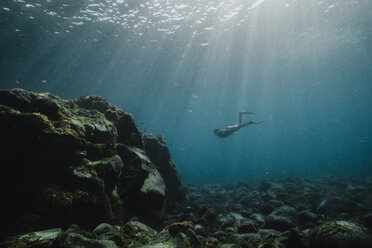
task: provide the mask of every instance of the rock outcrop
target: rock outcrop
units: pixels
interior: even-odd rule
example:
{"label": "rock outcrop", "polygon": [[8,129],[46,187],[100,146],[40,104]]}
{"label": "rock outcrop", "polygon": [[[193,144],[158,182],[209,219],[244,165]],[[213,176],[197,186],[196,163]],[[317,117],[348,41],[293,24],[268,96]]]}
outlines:
{"label": "rock outcrop", "polygon": [[1,211],[1,234],[29,231],[59,227],[63,228],[75,223],[89,228],[103,222],[118,223],[135,216],[145,223],[157,222],[166,210],[183,203],[187,193],[181,182],[164,141],[160,136],[143,135],[136,125],[132,116],[111,104],[99,96],[87,96],[72,100],[63,100],[56,96],[48,93],[34,93],[19,89],[0,91],[0,162],[1,168],[0,179],[3,211]]}

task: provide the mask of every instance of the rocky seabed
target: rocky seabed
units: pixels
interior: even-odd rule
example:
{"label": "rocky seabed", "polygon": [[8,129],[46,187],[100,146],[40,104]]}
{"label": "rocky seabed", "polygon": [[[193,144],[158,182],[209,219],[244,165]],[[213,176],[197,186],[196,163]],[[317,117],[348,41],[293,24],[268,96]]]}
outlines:
{"label": "rocky seabed", "polygon": [[0,91],[0,150],[2,210],[0,214],[0,247],[19,248],[97,248],[204,248],[372,248],[372,178],[357,178],[325,177],[313,179],[297,178],[283,178],[253,182],[232,183],[199,186],[182,183],[163,136],[143,133],[138,129],[132,116],[98,96],[88,96],[66,101],[48,93],[35,93],[20,89]]}

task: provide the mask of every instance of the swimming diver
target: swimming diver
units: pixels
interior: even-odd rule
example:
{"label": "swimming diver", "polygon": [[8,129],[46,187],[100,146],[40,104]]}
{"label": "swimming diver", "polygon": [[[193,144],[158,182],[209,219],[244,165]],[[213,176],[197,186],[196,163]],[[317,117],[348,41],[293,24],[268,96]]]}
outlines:
{"label": "swimming diver", "polygon": [[250,121],[243,123],[242,120],[242,115],[245,114],[256,114],[253,112],[240,111],[239,114],[239,124],[234,125],[232,126],[228,126],[225,130],[217,129],[214,130],[214,134],[221,138],[225,138],[234,133],[235,133],[241,128],[248,125],[255,124],[259,124],[263,122],[264,120],[256,122],[257,121]]}

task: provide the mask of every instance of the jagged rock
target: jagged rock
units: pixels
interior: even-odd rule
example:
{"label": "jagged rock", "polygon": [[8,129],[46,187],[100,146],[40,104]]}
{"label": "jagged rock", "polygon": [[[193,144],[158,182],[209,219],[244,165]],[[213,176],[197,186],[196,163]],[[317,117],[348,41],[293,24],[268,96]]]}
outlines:
{"label": "jagged rock", "polygon": [[119,142],[130,146],[137,147],[143,149],[143,143],[142,134],[135,124],[134,119],[132,115],[121,110],[112,105],[108,102],[102,98],[98,96],[84,96],[79,98],[74,101],[76,104],[82,108],[95,111],[98,111],[105,115],[106,118],[114,124],[117,130]]}
{"label": "jagged rock", "polygon": [[119,183],[120,178],[123,167],[123,163],[119,155],[115,155],[112,157],[101,160],[90,162],[88,160],[88,166],[89,166],[93,167],[96,171],[98,175],[104,182],[104,187],[106,192],[109,193],[113,192],[115,188]]}
{"label": "jagged rock", "polygon": [[[131,115],[114,106],[99,96],[87,96],[72,100],[63,100],[49,93],[35,93],[20,89],[0,91],[0,164],[4,165],[0,174],[1,187],[0,192],[3,196],[0,229],[2,235],[58,226],[65,228],[75,223],[91,229],[101,222],[119,223],[136,215],[145,222],[158,222],[165,211],[164,200],[173,204],[186,197],[186,193],[182,187],[174,164],[164,142],[155,142],[147,149],[156,162],[156,167],[144,150],[143,138]],[[167,189],[162,175],[173,177],[165,180],[171,188]],[[162,149],[162,158],[157,158],[154,153]],[[10,227],[7,223],[13,223]]]}
{"label": "jagged rock", "polygon": [[372,247],[372,236],[368,232],[366,228],[360,224],[354,222],[344,221],[330,221],[314,229],[310,239],[310,248],[347,248],[351,247],[356,248],[368,248]]}
{"label": "jagged rock", "polygon": [[[113,145],[116,138],[115,126],[111,122],[106,122],[102,114],[96,112],[78,108],[72,101],[64,101],[55,96],[48,94],[37,94],[18,89],[16,90],[0,92],[0,126],[1,154],[0,163],[8,166],[4,168],[1,174],[2,192],[6,197],[4,206],[6,209],[5,222],[11,222],[16,225],[12,228],[17,231],[32,230],[36,227],[40,228],[58,225],[64,227],[76,221],[91,223],[93,212],[97,221],[108,220],[116,213],[110,213],[110,197],[104,191],[104,179],[97,177],[94,169],[87,166],[89,160],[109,157],[114,155]],[[19,230],[20,225],[24,228]]]}

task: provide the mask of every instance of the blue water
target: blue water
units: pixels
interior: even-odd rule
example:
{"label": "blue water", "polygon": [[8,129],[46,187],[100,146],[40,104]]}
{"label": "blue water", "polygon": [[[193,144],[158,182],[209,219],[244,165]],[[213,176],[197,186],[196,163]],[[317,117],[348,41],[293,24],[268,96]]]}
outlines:
{"label": "blue water", "polygon": [[[192,0],[188,1],[174,0],[111,0],[41,1],[1,0],[0,8],[0,88],[22,88],[34,91],[48,91],[64,98],[72,98],[84,95],[100,95],[119,107],[133,114],[139,127],[146,132],[164,134],[169,148],[184,182],[197,184],[239,181],[283,177],[316,177],[324,175],[359,176],[372,176],[372,11],[372,0]],[[265,120],[263,124],[247,126],[224,140],[212,134],[214,129],[238,123],[238,111],[254,111],[256,115],[244,116],[244,120]]]}

